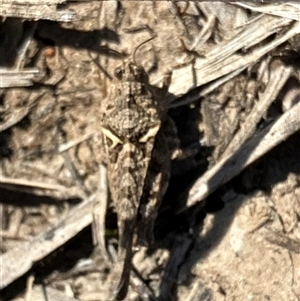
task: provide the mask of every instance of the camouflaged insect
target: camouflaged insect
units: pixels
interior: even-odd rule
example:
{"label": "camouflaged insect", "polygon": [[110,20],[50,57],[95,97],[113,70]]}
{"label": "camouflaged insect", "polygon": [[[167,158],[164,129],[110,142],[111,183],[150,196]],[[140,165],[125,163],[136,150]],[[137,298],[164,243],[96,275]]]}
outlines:
{"label": "camouflaged insect", "polygon": [[114,291],[111,296],[112,300],[123,300],[126,296],[128,288],[131,268],[132,250],[134,239],[139,244],[147,245],[152,239],[153,226],[161,200],[166,190],[169,179],[171,157],[167,141],[166,132],[171,131],[170,121],[166,113],[165,98],[170,80],[170,75],[166,78],[162,89],[149,85],[148,76],[144,69],[131,61],[124,61],[122,65],[115,70],[116,80],[111,87],[109,96],[102,106],[101,111],[101,129],[105,151],[105,162],[107,166],[108,183],[112,199],[117,212],[119,240],[117,261],[109,282]]}

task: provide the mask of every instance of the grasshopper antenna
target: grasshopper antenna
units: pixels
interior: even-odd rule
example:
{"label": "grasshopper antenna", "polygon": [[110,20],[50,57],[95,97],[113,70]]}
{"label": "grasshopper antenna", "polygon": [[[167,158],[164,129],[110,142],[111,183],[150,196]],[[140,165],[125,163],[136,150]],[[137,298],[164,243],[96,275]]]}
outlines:
{"label": "grasshopper antenna", "polygon": [[139,44],[135,49],[133,53],[133,61],[135,65],[137,65],[136,60],[136,54],[138,49],[145,44],[150,41],[157,37],[157,35],[154,36]]}

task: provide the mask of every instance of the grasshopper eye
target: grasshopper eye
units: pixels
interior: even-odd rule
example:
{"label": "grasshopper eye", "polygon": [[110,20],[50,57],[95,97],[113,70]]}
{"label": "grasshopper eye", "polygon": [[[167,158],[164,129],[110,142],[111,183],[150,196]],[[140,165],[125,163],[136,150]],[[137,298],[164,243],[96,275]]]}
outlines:
{"label": "grasshopper eye", "polygon": [[119,67],[115,69],[114,74],[117,79],[122,80],[123,76],[123,71],[121,67]]}
{"label": "grasshopper eye", "polygon": [[112,148],[113,148],[117,145],[119,144],[123,144],[121,140],[114,134],[109,130],[105,128],[102,127],[100,128],[104,136],[108,138],[112,143],[113,144],[109,146]]}

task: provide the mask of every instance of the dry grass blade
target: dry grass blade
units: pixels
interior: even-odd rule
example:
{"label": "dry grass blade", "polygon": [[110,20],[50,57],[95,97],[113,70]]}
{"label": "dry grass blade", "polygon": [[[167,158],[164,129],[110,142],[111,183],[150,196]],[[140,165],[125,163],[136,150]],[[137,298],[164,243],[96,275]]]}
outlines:
{"label": "dry grass blade", "polygon": [[48,196],[57,199],[62,200],[78,198],[84,198],[85,192],[81,188],[76,186],[70,187],[66,187],[61,185],[35,181],[30,181],[26,179],[18,179],[7,177],[0,176],[0,187],[7,190],[21,192],[31,194],[38,196]]}
{"label": "dry grass blade", "polygon": [[4,4],[9,4],[13,3],[25,5],[48,5],[61,4],[66,2],[66,0],[19,0],[15,1],[7,0],[2,0],[1,2]]}
{"label": "dry grass blade", "polygon": [[6,188],[9,186],[21,186],[31,188],[45,189],[54,190],[66,190],[66,188],[64,186],[60,185],[44,183],[26,180],[27,179],[16,179],[3,176],[1,176],[0,179],[0,186],[4,188]]}
{"label": "dry grass blade", "polygon": [[59,152],[61,153],[66,151],[85,141],[91,138],[95,133],[94,131],[93,133],[89,133],[85,135],[84,136],[72,141],[70,141],[67,143],[60,145],[58,151]]}
{"label": "dry grass blade", "polygon": [[[281,28],[290,24],[292,20],[265,15],[259,18],[240,31],[237,35],[228,41],[222,42],[206,54],[205,58],[197,58],[195,62],[196,84],[191,73],[190,66],[174,71],[172,77],[172,82],[170,88],[170,93],[178,96],[186,93],[191,87],[204,85],[223,76],[240,69],[246,68],[252,65],[273,49],[285,42],[300,32],[300,23],[296,22],[290,29],[281,36],[262,46],[258,47],[251,52],[241,55],[234,52],[250,47],[262,41],[274,33]],[[173,102],[174,96],[171,100]]]}
{"label": "dry grass blade", "polygon": [[14,110],[14,114],[9,117],[4,123],[0,125],[0,132],[2,132],[8,129],[19,122],[28,115],[30,111],[30,107],[26,107],[25,109]]}
{"label": "dry grass blade", "polygon": [[19,87],[24,87],[33,85],[32,80],[35,76],[39,74],[39,70],[35,68],[30,68],[23,70],[10,69],[4,68],[0,68],[0,88]]}
{"label": "dry grass blade", "polygon": [[174,108],[189,104],[199,100],[199,98],[203,97],[212,92],[216,89],[221,86],[228,81],[232,79],[241,73],[245,68],[243,67],[241,68],[236,70],[211,83],[210,83],[199,93],[195,95],[191,95],[187,94],[180,98],[180,100],[176,100],[176,101],[172,103],[172,98],[169,105],[168,103],[168,108]]}
{"label": "dry grass blade", "polygon": [[36,97],[29,105],[24,108],[18,109],[14,109],[13,114],[10,115],[8,119],[9,120],[4,121],[3,124],[0,124],[0,133],[6,130],[19,122],[28,115],[31,111],[37,104],[39,99],[43,97],[44,93],[42,93]]}
{"label": "dry grass blade", "polygon": [[36,20],[43,19],[55,21],[66,22],[74,21],[77,19],[77,15],[74,12],[65,10],[57,10],[56,5],[67,1],[31,1],[33,0],[27,1],[14,1],[2,0],[1,3],[1,8],[0,15],[3,17],[15,17],[27,19],[32,19]]}
{"label": "dry grass blade", "polygon": [[21,243],[15,248],[0,256],[0,268],[2,275],[2,280],[0,284],[0,289],[4,288],[31,269],[33,264],[48,255],[56,249],[64,244],[92,222],[92,210],[94,198],[96,196],[93,195],[80,204],[73,208],[65,218],[45,232],[40,234],[32,240],[27,242]]}
{"label": "dry grass blade", "polygon": [[233,5],[234,4],[247,9],[258,12],[268,14],[298,21],[300,21],[300,4],[293,2],[279,3],[281,4],[275,3],[277,4],[261,4],[249,3],[237,2],[233,2]]}
{"label": "dry grass blade", "polygon": [[107,186],[107,182],[106,169],[103,165],[99,165],[99,185],[96,194],[96,199],[93,210],[93,224],[92,222],[93,230],[93,239],[94,245],[98,246],[105,259],[109,259],[106,249],[105,240],[105,220],[107,208],[108,195]]}
{"label": "dry grass blade", "polygon": [[268,109],[271,104],[277,96],[280,91],[290,76],[293,69],[290,67],[286,67],[281,65],[277,68],[273,68],[276,70],[272,70],[271,78],[264,92],[261,96],[259,101],[255,104],[252,110],[246,118],[241,127],[225,150],[220,159],[230,156],[233,153],[247,140],[256,132],[256,128],[262,117]]}
{"label": "dry grass blade", "polygon": [[196,182],[190,190],[187,205],[187,207],[190,207],[201,201],[209,195],[219,187],[227,182],[240,173],[244,169],[252,163],[300,129],[300,101],[274,122],[262,130],[246,143],[235,153],[230,156],[223,159],[217,163],[201,177]]}

